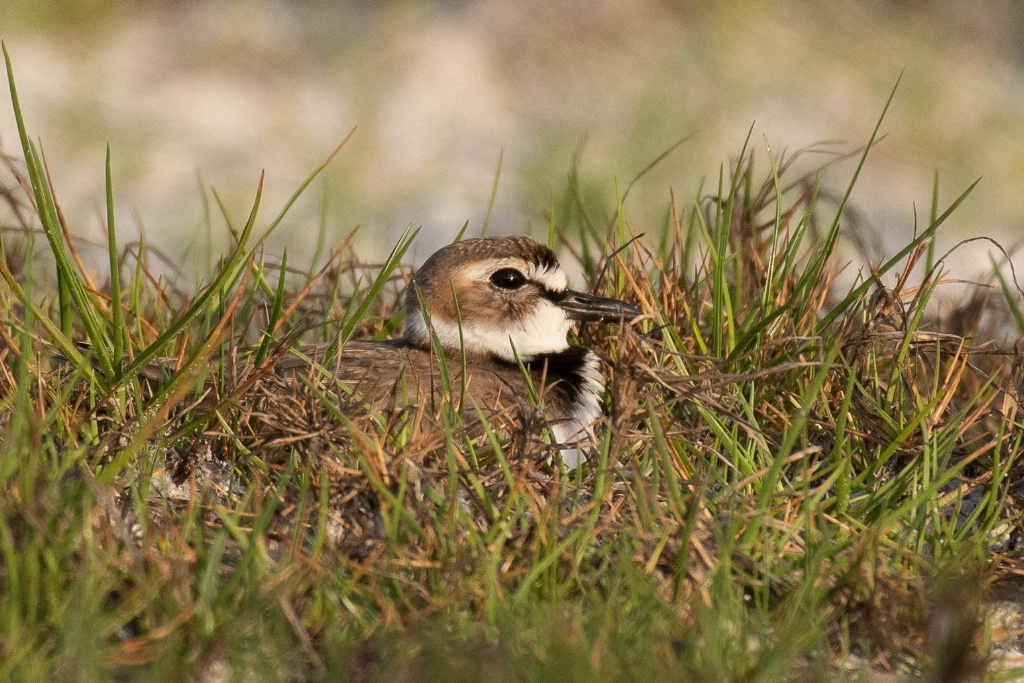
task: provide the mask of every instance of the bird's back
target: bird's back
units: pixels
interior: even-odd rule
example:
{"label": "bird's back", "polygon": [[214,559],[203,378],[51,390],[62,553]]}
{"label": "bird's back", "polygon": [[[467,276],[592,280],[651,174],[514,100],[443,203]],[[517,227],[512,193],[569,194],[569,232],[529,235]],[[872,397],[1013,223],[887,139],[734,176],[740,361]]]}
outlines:
{"label": "bird's back", "polygon": [[447,400],[465,415],[475,415],[478,407],[487,416],[520,414],[541,398],[550,417],[557,419],[569,413],[574,398],[562,366],[545,361],[529,363],[524,366],[487,357],[448,351],[442,357],[432,352],[415,347],[400,339],[385,341],[358,340],[346,343],[334,357],[328,357],[328,346],[307,347],[278,363],[274,374],[286,381],[312,381],[337,395],[344,411],[391,411],[413,406],[435,414]]}

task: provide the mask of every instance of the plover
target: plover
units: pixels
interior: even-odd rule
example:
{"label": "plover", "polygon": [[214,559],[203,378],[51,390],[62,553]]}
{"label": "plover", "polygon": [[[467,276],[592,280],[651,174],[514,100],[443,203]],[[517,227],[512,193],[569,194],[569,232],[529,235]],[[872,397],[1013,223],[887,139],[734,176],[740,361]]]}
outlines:
{"label": "plover", "polygon": [[277,375],[291,376],[316,369],[351,389],[355,399],[380,409],[439,400],[443,387],[436,350],[440,346],[449,378],[450,399],[461,400],[463,414],[523,410],[535,396],[542,410],[566,466],[575,469],[593,446],[591,426],[602,414],[600,399],[604,386],[597,355],[588,348],[569,344],[567,334],[576,322],[624,323],[637,319],[643,312],[633,304],[572,290],[555,254],[546,246],[524,235],[467,239],[442,248],[427,259],[415,274],[405,293],[405,328],[401,338],[382,341],[357,340],[344,343],[335,359],[326,359],[327,347],[307,347],[276,365]]}

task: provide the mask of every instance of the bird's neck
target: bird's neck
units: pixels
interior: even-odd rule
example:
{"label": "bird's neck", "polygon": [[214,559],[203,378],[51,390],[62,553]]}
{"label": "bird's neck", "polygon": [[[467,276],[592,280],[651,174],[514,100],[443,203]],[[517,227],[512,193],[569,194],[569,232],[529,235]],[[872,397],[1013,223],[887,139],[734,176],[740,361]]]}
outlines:
{"label": "bird's neck", "polygon": [[403,339],[411,346],[425,350],[432,349],[434,336],[444,352],[494,358],[507,362],[531,362],[544,357],[563,353],[572,348],[565,339],[571,325],[565,318],[564,313],[560,313],[560,318],[551,320],[548,324],[520,325],[509,328],[500,328],[487,325],[465,323],[461,325],[432,317],[429,326],[420,311],[414,311],[407,315]]}

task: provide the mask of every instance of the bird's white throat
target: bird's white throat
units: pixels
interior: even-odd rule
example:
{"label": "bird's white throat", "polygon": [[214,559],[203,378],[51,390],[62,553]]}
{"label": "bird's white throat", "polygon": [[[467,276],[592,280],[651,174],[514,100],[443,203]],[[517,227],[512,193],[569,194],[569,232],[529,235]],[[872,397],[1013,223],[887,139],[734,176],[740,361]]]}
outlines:
{"label": "bird's white throat", "polygon": [[[527,361],[542,355],[562,352],[570,347],[566,337],[573,324],[567,317],[565,311],[551,301],[541,299],[531,313],[520,320],[503,319],[499,321],[475,322],[464,321],[461,326],[456,322],[447,321],[437,316],[432,317],[430,323],[442,348],[454,351],[464,349],[468,352],[490,355],[508,361],[515,361],[516,357],[522,360]],[[430,345],[431,336],[422,313],[418,310],[407,313],[405,338],[420,345]]]}

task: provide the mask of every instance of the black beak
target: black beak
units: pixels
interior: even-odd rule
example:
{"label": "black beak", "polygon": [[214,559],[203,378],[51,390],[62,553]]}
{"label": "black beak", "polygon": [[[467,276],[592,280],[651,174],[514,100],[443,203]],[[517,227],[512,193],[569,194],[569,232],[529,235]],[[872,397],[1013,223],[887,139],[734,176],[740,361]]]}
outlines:
{"label": "black beak", "polygon": [[566,290],[557,303],[566,313],[568,319],[576,321],[609,323],[622,322],[630,322],[644,314],[642,310],[631,304],[615,299],[596,296],[571,290]]}

